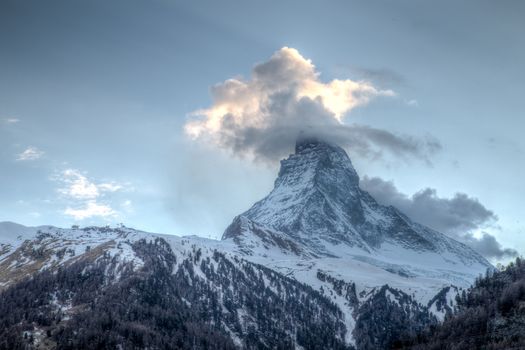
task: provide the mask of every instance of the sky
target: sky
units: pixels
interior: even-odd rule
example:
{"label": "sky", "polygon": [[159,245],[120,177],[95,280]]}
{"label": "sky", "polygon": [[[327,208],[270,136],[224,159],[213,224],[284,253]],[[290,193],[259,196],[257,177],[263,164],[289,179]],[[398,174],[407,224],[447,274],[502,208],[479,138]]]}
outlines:
{"label": "sky", "polygon": [[525,222],[522,218],[523,209],[525,162],[524,116],[525,63],[525,2],[516,0],[496,1],[261,1],[23,1],[1,0],[0,5],[0,220],[32,225],[50,224],[65,227],[122,223],[146,231],[219,238],[231,220],[271,190],[281,159],[291,152],[298,131],[307,127],[346,148],[361,179],[361,185],[384,204],[393,204],[414,219],[465,242],[497,262],[525,253]]}

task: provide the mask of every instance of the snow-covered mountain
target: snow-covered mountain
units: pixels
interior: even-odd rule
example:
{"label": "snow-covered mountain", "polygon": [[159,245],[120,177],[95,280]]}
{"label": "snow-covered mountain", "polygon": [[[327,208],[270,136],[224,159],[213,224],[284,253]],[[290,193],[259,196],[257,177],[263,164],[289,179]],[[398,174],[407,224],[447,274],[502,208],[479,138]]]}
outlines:
{"label": "snow-covered mountain", "polygon": [[[345,313],[349,342],[354,342],[356,337],[351,334],[359,317],[359,309],[369,298],[386,285],[411,297],[413,301],[427,307],[438,319],[442,319],[447,308],[435,306],[436,296],[445,289],[455,291],[469,286],[477,276],[492,267],[488,261],[469,247],[425,226],[415,223],[394,207],[380,205],[366,192],[359,188],[359,178],[345,151],[338,146],[312,139],[304,139],[297,142],[295,152],[283,161],[274,188],[268,196],[253,205],[249,210],[235,218],[223,235],[223,240],[235,243],[235,252],[247,259],[268,266],[277,271],[332,294],[333,299]],[[338,294],[330,283],[319,279],[319,272],[333,279],[355,285],[357,301],[351,302]],[[453,296],[448,298],[449,304],[453,302]]]}
{"label": "snow-covered mountain", "polygon": [[[333,247],[342,245],[347,249],[375,255],[383,255],[394,249],[401,254],[410,252],[440,255],[444,264],[465,265],[473,268],[476,274],[479,266],[486,267],[491,266],[483,257],[468,247],[438,232],[413,222],[395,208],[380,205],[366,192],[359,188],[359,178],[346,153],[342,148],[312,139],[305,139],[297,143],[295,153],[281,162],[281,167],[274,188],[268,196],[256,203],[247,211],[239,216],[241,221],[246,219],[264,228],[279,232],[319,256],[340,256],[341,252]],[[223,239],[234,238],[237,232],[231,227],[226,230]]]}
{"label": "snow-covered mountain", "polygon": [[[454,307],[454,296],[491,266],[483,257],[465,245],[431,229],[413,222],[395,208],[382,206],[359,187],[359,178],[344,150],[337,146],[313,139],[302,139],[297,143],[295,153],[283,160],[273,191],[247,211],[235,218],[219,241],[195,237],[181,237],[143,232],[125,227],[94,227],[63,229],[50,226],[28,227],[6,222],[0,224],[0,289],[8,293],[27,283],[27,277],[45,275],[33,280],[46,286],[47,299],[31,309],[38,315],[42,306],[56,311],[60,316],[45,327],[31,322],[31,335],[44,341],[42,334],[48,334],[56,344],[61,344],[63,329],[82,320],[73,321],[85,307],[75,296],[74,286],[83,290],[85,281],[68,276],[92,269],[103,271],[105,276],[89,296],[98,300],[115,288],[132,288],[137,278],[142,286],[152,284],[163,296],[172,294],[173,312],[181,319],[198,320],[203,327],[224,337],[221,347],[298,348],[344,348],[352,345],[360,349],[383,349],[396,339],[440,320]],[[143,299],[143,289],[129,302],[138,305]],[[71,278],[75,281],[65,294],[63,281]],[[45,271],[60,272],[67,277],[48,277]],[[211,340],[207,333],[198,335],[205,343]]]}

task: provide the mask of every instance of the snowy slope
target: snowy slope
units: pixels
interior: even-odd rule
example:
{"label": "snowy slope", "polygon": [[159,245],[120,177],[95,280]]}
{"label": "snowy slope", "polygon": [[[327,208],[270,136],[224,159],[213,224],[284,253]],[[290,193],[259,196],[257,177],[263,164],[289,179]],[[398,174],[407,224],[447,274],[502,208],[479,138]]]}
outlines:
{"label": "snowy slope", "polygon": [[151,234],[122,227],[111,228],[107,227],[93,227],[64,229],[51,226],[27,227],[9,222],[0,222],[0,290],[36,272],[46,269],[53,269],[83,259],[95,260],[104,254],[109,254],[122,262],[131,262],[139,269],[143,262],[136,257],[131,247],[131,243],[143,238],[152,237]]}
{"label": "snowy slope", "polygon": [[0,247],[4,247],[9,250],[20,245],[24,240],[28,239],[32,239],[36,234],[36,229],[30,228],[11,222],[0,222]]}

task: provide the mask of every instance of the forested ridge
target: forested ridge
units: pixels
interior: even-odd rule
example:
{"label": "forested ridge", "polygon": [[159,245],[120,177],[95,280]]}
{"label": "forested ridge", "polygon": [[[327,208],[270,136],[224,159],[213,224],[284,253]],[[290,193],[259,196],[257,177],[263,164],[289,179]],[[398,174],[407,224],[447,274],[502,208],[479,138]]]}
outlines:
{"label": "forested ridge", "polygon": [[8,288],[0,294],[0,349],[229,349],[290,349],[297,345],[307,349],[349,349],[344,341],[345,329],[339,309],[326,298],[310,287],[283,276],[262,266],[240,260],[233,261],[217,251],[211,256],[203,257],[200,249],[194,248],[188,257],[180,262],[165,241],[158,238],[152,241],[142,240],[134,243],[133,250],[144,262],[144,266],[136,271],[131,264],[119,262],[106,253],[94,261],[80,260],[54,271],[45,270]]}
{"label": "forested ridge", "polygon": [[459,294],[456,299],[457,303],[455,312],[446,317],[442,324],[430,327],[413,339],[400,341],[395,348],[418,350],[436,350],[440,349],[457,350],[484,349],[488,350],[507,349],[525,349],[525,260],[518,258],[500,271],[492,270],[487,272],[485,276],[478,278],[470,289]]}

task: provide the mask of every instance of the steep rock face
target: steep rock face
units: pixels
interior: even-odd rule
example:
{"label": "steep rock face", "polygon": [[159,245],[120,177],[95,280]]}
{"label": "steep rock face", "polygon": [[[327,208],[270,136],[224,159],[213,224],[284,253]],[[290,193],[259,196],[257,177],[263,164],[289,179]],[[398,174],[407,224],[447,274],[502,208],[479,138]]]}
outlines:
{"label": "steep rock face", "polygon": [[358,185],[359,179],[346,154],[342,149],[325,143],[311,141],[296,144],[296,153],[281,162],[281,167],[272,192],[242,215],[264,226],[286,233],[290,236],[308,241],[311,245],[317,245],[320,239],[329,239],[344,240],[353,245],[357,245],[364,248],[376,244],[376,237],[363,235],[356,231],[355,227],[365,224],[365,210],[362,205],[360,191]]}

